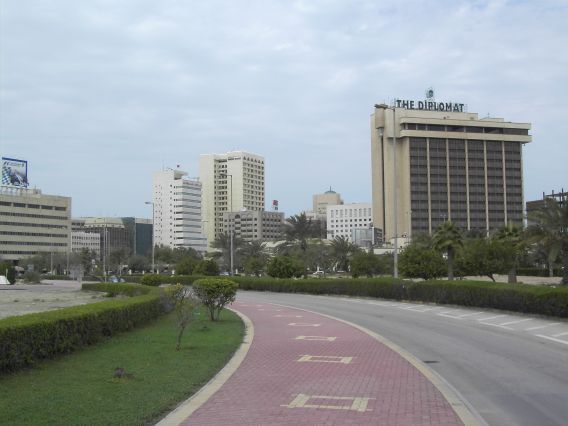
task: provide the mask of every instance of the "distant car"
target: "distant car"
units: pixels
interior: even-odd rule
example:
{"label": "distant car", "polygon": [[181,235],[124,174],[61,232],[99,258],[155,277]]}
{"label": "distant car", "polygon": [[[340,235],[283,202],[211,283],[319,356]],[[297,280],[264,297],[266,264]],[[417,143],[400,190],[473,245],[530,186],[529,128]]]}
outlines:
{"label": "distant car", "polygon": [[218,275],[223,276],[229,276],[230,274],[231,273],[224,271],[226,272],[222,272]]}
{"label": "distant car", "polygon": [[318,270],[316,271],[311,275],[316,276],[323,276],[325,272],[321,270]]}
{"label": "distant car", "polygon": [[118,283],[125,282],[124,279],[116,276],[111,276],[109,280],[113,283]]}

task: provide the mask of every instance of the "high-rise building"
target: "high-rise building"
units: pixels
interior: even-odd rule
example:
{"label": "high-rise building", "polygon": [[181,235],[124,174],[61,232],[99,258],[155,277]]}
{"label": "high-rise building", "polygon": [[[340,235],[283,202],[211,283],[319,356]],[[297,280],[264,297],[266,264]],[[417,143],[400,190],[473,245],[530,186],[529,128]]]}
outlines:
{"label": "high-rise building", "polygon": [[154,244],[174,248],[179,247],[192,248],[202,253],[206,251],[207,241],[203,234],[202,211],[202,186],[200,181],[184,178],[188,174],[184,171],[167,169],[159,172],[155,172],[153,176],[153,220]]}
{"label": "high-rise building", "polygon": [[[450,220],[462,229],[485,233],[510,223],[523,224],[523,210],[522,145],[531,141],[530,124],[507,122],[500,118],[479,118],[478,114],[466,112],[464,104],[436,102],[432,97],[423,101],[396,100],[393,107],[377,104],[371,117],[373,225],[381,230],[387,242],[395,237],[395,210],[397,237],[403,237],[418,233],[433,233],[443,221]],[[393,148],[393,130],[395,134],[396,154]],[[396,170],[396,196],[394,190]]]}
{"label": "high-rise building", "polygon": [[27,189],[23,187],[0,186],[0,260],[17,261],[25,257],[46,253],[69,253],[71,246],[71,198],[67,197],[43,194],[39,189]]}
{"label": "high-rise building", "polygon": [[214,154],[200,155],[200,169],[199,173],[203,191],[202,200],[205,232],[210,245],[217,236],[224,231],[224,213],[229,212],[237,212],[242,210],[253,211],[263,211],[265,207],[264,157],[242,151],[235,151],[224,154]]}

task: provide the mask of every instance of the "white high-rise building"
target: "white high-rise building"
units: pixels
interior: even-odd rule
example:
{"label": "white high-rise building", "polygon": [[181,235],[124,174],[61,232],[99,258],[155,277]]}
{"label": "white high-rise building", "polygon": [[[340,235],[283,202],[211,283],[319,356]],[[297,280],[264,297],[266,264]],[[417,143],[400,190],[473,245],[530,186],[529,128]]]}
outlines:
{"label": "white high-rise building", "polygon": [[202,186],[200,181],[183,178],[188,174],[183,171],[171,169],[153,173],[153,220],[154,244],[173,248],[180,247],[192,248],[203,254],[207,248],[207,240],[203,234],[202,213]]}
{"label": "white high-rise building", "polygon": [[210,245],[218,235],[223,232],[223,218],[225,212],[237,212],[242,210],[255,211],[263,211],[265,207],[264,158],[261,156],[241,151],[235,151],[222,154],[214,154],[200,155],[200,178],[203,190],[202,200],[205,231]]}

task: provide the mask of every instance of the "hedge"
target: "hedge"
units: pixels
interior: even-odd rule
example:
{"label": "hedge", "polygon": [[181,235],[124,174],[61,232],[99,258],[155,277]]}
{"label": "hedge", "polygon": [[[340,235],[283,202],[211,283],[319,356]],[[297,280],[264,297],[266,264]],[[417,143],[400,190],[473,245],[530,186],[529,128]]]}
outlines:
{"label": "hedge", "polygon": [[5,318],[0,321],[0,372],[9,372],[33,365],[42,360],[55,357],[95,343],[118,332],[129,330],[159,316],[164,310],[158,289],[131,284],[96,283],[98,284],[82,284],[85,290],[105,291],[113,295],[124,294],[132,297],[112,300],[57,310]]}
{"label": "hedge", "polygon": [[142,279],[146,276],[152,275],[160,278],[160,284],[175,284],[179,283],[185,285],[192,285],[194,281],[204,278],[211,278],[211,276],[197,275],[179,275],[151,274],[146,274],[142,275],[122,276],[130,282],[138,283],[142,283]]}
{"label": "hedge", "polygon": [[240,289],[246,290],[317,294],[340,295],[381,298],[397,300],[418,301],[497,309],[568,318],[568,287],[535,286],[518,284],[497,284],[488,282],[436,280],[415,282],[385,277],[364,279],[284,279],[241,277],[230,278],[238,283]]}

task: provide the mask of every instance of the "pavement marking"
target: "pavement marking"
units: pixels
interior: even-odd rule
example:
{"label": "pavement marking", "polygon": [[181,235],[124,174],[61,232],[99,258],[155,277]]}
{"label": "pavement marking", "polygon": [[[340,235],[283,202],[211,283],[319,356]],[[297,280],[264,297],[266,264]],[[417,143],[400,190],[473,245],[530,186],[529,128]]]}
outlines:
{"label": "pavement marking", "polygon": [[563,332],[556,334],[553,335],[551,336],[556,338],[559,337],[566,335],[568,335],[568,332]]}
{"label": "pavement marking", "polygon": [[198,409],[224,385],[238,368],[245,358],[252,344],[254,337],[254,327],[252,321],[245,315],[238,311],[231,309],[234,312],[242,319],[245,325],[245,334],[243,342],[237,351],[227,364],[206,384],[197,392],[188,399],[180,404],[175,410],[171,412],[159,422],[155,426],[164,426],[179,425]]}
{"label": "pavement marking", "polygon": [[568,345],[568,341],[563,340],[559,339],[544,335],[536,335],[536,336],[553,341],[559,343],[565,344]]}
{"label": "pavement marking", "polygon": [[[376,398],[360,397],[344,397],[332,396],[314,395],[298,394],[290,404],[282,405],[282,407],[293,408],[308,408],[342,410],[347,410],[361,412],[373,411],[367,408],[369,401]],[[351,404],[347,405],[335,405],[313,404],[307,404],[311,400],[320,400],[343,401],[351,401]]]}
{"label": "pavement marking", "polygon": [[482,322],[480,323],[489,326],[491,326],[505,329],[510,330],[515,330],[514,328],[506,326],[499,324],[497,324],[487,323]]}
{"label": "pavement marking", "polygon": [[469,316],[473,316],[485,313],[483,311],[479,311],[481,312],[471,313],[460,315],[457,317],[455,318],[464,318]]}
{"label": "pavement marking", "polygon": [[519,323],[528,321],[532,321],[534,319],[530,318],[529,319],[525,319],[512,321],[500,324],[498,325],[502,326],[505,326]]}
{"label": "pavement marking", "polygon": [[296,326],[300,327],[304,326],[308,327],[309,326],[314,327],[318,327],[322,325],[320,324],[302,323],[289,323],[288,326]]}
{"label": "pavement marking", "polygon": [[483,419],[459,392],[453,386],[437,373],[409,352],[386,338],[364,327],[354,323],[332,316],[310,310],[283,304],[277,304],[277,305],[315,314],[341,322],[357,329],[367,334],[397,353],[405,359],[422,374],[439,390],[458,416],[466,426],[488,426],[487,422]]}
{"label": "pavement marking", "polygon": [[329,356],[307,355],[302,355],[296,362],[317,362],[336,363],[351,364],[354,357],[334,356]]}
{"label": "pavement marking", "polygon": [[545,325],[537,326],[525,329],[525,331],[529,331],[536,330],[549,327],[552,326],[562,324],[557,322],[558,323],[553,323]]}
{"label": "pavement marking", "polygon": [[303,316],[301,315],[287,315],[277,314],[279,315],[274,315],[274,317],[281,318],[303,318]]}
{"label": "pavement marking", "polygon": [[486,318],[478,319],[478,322],[480,322],[494,319],[506,316],[508,315],[497,315],[495,316],[494,316]]}
{"label": "pavement marking", "polygon": [[324,336],[298,336],[294,339],[297,340],[317,341],[334,341],[338,338],[332,336],[328,337]]}

